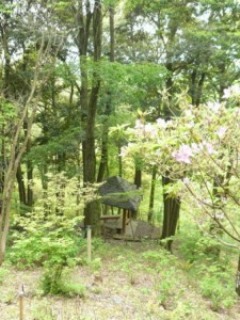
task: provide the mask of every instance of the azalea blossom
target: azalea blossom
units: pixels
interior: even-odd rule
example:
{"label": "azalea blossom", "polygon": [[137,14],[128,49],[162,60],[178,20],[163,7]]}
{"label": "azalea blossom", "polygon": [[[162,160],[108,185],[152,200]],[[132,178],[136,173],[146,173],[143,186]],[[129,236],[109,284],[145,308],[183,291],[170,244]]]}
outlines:
{"label": "azalea blossom", "polygon": [[220,102],[213,102],[209,101],[207,104],[207,106],[212,112],[216,113],[221,109],[221,105]]}
{"label": "azalea blossom", "polygon": [[235,83],[237,84],[234,84],[230,87],[226,89],[224,89],[224,93],[223,98],[226,99],[233,97],[237,97],[240,96],[240,85],[239,83]]}
{"label": "azalea blossom", "polygon": [[173,128],[174,126],[174,122],[172,120],[168,120],[166,123],[168,128]]}
{"label": "azalea blossom", "polygon": [[190,117],[192,116],[192,111],[190,110],[185,110],[184,113],[185,116]]}
{"label": "azalea blossom", "polygon": [[204,141],[201,145],[203,149],[204,149],[209,153],[207,154],[211,155],[215,153],[215,151],[212,144],[208,142]]}
{"label": "azalea blossom", "polygon": [[191,148],[194,154],[195,154],[199,153],[201,149],[199,145],[195,143],[192,143],[191,146]]}
{"label": "azalea blossom", "polygon": [[137,119],[135,123],[135,127],[133,128],[138,129],[144,130],[142,129],[144,129],[144,125],[142,121],[138,119]]}
{"label": "azalea blossom", "polygon": [[191,121],[185,125],[187,126],[185,127],[190,128],[188,129],[194,128],[195,124],[194,121]]}
{"label": "azalea blossom", "polygon": [[182,180],[185,185],[189,185],[190,183],[190,179],[188,177],[184,177],[186,178],[182,178],[184,179]]}
{"label": "azalea blossom", "polygon": [[121,150],[119,156],[124,158],[125,157],[128,155],[128,151],[129,151],[127,146],[123,146],[122,148],[121,146]]}
{"label": "azalea blossom", "polygon": [[193,153],[191,147],[189,145],[183,144],[185,145],[180,146],[179,150],[172,153],[172,155],[175,159],[177,161],[181,163],[191,164],[191,158],[193,155]]}
{"label": "azalea blossom", "polygon": [[223,139],[226,133],[227,129],[227,128],[222,126],[222,127],[219,128],[216,132],[217,136],[221,139]]}
{"label": "azalea blossom", "polygon": [[156,138],[157,136],[157,130],[152,124],[148,123],[149,124],[146,124],[144,128],[144,132],[145,136],[149,137],[150,138]]}
{"label": "azalea blossom", "polygon": [[165,129],[167,127],[167,123],[164,119],[160,118],[159,117],[156,121],[158,126],[161,128]]}

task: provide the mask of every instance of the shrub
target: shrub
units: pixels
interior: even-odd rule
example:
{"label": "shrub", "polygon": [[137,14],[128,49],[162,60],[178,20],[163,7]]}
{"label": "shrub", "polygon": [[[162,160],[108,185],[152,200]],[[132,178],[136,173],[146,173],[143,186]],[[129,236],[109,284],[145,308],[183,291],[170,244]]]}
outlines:
{"label": "shrub", "polygon": [[15,232],[13,235],[13,244],[8,254],[8,259],[16,266],[20,268],[27,268],[37,266],[43,266],[44,270],[41,282],[41,287],[44,294],[63,294],[69,296],[75,295],[84,296],[84,289],[81,285],[69,284],[68,285],[67,272],[79,262],[79,254],[83,247],[85,242],[80,236],[75,233],[74,228],[79,219],[73,219],[57,216],[53,216],[47,221],[36,216],[33,216],[30,222],[29,217],[21,218],[21,228],[25,231],[19,232]]}
{"label": "shrub", "polygon": [[75,233],[74,228],[79,219],[72,219],[63,217],[53,216],[47,221],[42,218],[33,215],[30,221],[29,217],[21,218],[20,224],[23,231],[21,232],[15,231],[12,236],[13,245],[12,246],[7,254],[7,258],[16,266],[20,268],[27,268],[35,266],[42,266],[44,262],[50,260],[55,261],[55,263],[63,263],[68,264],[70,263],[69,259],[77,258],[76,257],[83,245],[84,241],[80,236]]}
{"label": "shrub", "polygon": [[237,297],[234,291],[234,284],[231,273],[222,270],[222,267],[216,264],[201,272],[202,274],[199,281],[201,293],[205,298],[209,298],[211,301],[213,310],[217,311],[222,308],[228,308],[232,307],[235,303]]}

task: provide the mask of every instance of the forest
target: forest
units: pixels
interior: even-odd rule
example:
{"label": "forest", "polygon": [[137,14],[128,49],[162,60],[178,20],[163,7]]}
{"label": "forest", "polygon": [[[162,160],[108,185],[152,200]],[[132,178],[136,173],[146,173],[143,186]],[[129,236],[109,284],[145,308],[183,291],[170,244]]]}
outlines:
{"label": "forest", "polygon": [[240,191],[240,0],[1,0],[0,5],[0,284],[0,320],[119,320],[238,319],[240,310]]}

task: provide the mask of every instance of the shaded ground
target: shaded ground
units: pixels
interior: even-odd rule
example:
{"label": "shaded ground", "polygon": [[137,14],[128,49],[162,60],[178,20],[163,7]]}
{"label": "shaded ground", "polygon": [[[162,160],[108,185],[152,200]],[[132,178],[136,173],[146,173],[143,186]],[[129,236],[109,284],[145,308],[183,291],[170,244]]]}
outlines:
{"label": "shaded ground", "polygon": [[160,228],[156,227],[152,225],[147,222],[139,220],[129,220],[128,224],[126,226],[125,232],[124,236],[120,235],[120,236],[116,233],[121,233],[122,224],[122,220],[120,217],[119,219],[113,220],[106,220],[104,224],[103,225],[103,234],[104,234],[106,238],[112,238],[116,237],[128,239],[142,240],[143,239],[159,239],[160,237]]}
{"label": "shaded ground", "polygon": [[89,264],[77,267],[72,274],[72,278],[75,284],[81,285],[85,288],[84,298],[42,297],[39,288],[39,281],[42,270],[17,271],[11,268],[3,283],[0,287],[0,320],[12,320],[19,319],[18,292],[19,285],[24,284],[26,292],[25,305],[25,315],[24,320],[104,320],[123,320],[194,319],[204,320],[225,319],[239,319],[240,309],[236,303],[229,311],[221,308],[216,312],[212,311],[211,301],[203,298],[196,288],[194,280],[189,277],[184,267],[177,266],[175,257],[167,254],[154,242],[128,243],[117,241],[111,241],[111,243],[101,245],[93,252],[93,261]]}

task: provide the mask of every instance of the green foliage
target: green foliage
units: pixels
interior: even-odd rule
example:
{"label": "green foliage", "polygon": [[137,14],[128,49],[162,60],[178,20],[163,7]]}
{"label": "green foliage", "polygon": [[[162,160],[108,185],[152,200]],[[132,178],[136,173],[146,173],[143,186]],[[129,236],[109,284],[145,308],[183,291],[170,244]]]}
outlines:
{"label": "green foliage", "polygon": [[176,257],[168,252],[168,251],[159,248],[159,251],[148,251],[144,253],[143,253],[142,257],[147,260],[150,265],[156,267],[160,269],[168,265],[174,264],[176,261]]}
{"label": "green foliage", "polygon": [[161,275],[160,282],[158,286],[159,294],[159,300],[161,304],[165,305],[170,302],[173,297],[177,294],[178,294],[178,282],[176,279],[176,269],[173,267],[171,267],[163,273]]}
{"label": "green foliage", "polygon": [[216,264],[209,267],[199,274],[201,279],[199,282],[200,284],[200,289],[203,296],[211,300],[213,310],[217,311],[222,308],[229,308],[233,306],[236,302],[237,298],[236,294],[234,292],[234,285],[232,275],[228,272],[222,270],[222,266]]}
{"label": "green foliage", "polygon": [[79,234],[76,234],[75,229],[78,219],[73,219],[54,216],[51,222],[50,218],[46,221],[35,218],[29,221],[29,218],[22,218],[21,223],[21,227],[24,227],[25,231],[20,233],[15,232],[13,236],[13,245],[8,255],[8,259],[16,266],[20,268],[39,266],[43,266],[44,270],[41,282],[41,287],[43,294],[62,294],[70,297],[76,295],[83,297],[84,296],[85,288],[81,285],[75,284],[69,281],[68,272],[80,261],[78,256],[84,245],[84,241]]}
{"label": "green foliage", "polygon": [[0,13],[3,14],[7,14],[5,15],[11,14],[13,10],[15,5],[11,3],[6,3],[2,4],[1,2],[0,7]]}
{"label": "green foliage", "polygon": [[0,301],[2,303],[9,305],[13,303],[16,297],[16,291],[13,289],[6,288],[8,289],[4,290],[1,290],[4,292],[1,292]]}
{"label": "green foliage", "polygon": [[218,241],[206,234],[204,235],[198,231],[196,227],[193,226],[188,228],[188,235],[185,231],[183,235],[178,235],[178,239],[180,239],[179,252],[184,261],[182,264],[182,268],[187,271],[194,279],[198,279],[199,290],[203,297],[210,299],[211,303],[211,308],[216,311],[222,308],[230,308],[236,303],[236,295],[234,291],[234,271],[231,262],[231,251],[222,247]]}
{"label": "green foliage", "polygon": [[0,285],[2,285],[6,277],[9,273],[8,269],[4,266],[1,266],[0,269]]}
{"label": "green foliage", "polygon": [[192,263],[202,257],[204,253],[204,248],[198,244],[201,243],[201,245],[204,241],[204,237],[202,237],[201,233],[196,228],[192,227],[188,229],[188,232],[181,233],[178,235],[179,243],[180,241],[179,247],[179,251],[184,260],[190,263]]}
{"label": "green foliage", "polygon": [[37,303],[37,305],[33,306],[32,314],[33,314],[35,320],[55,320],[57,319],[55,315],[54,315],[52,310],[51,307],[50,303],[47,301],[43,300],[43,301]]}
{"label": "green foliage", "polygon": [[46,221],[33,215],[30,222],[29,217],[23,218],[23,216],[19,222],[18,227],[22,227],[26,231],[20,232],[14,232],[12,236],[13,245],[8,253],[8,259],[15,265],[19,267],[32,267],[35,265],[41,265],[46,261],[50,260],[60,264],[64,263],[68,265],[72,259],[76,257],[82,245],[82,239],[75,233],[74,229],[79,221],[79,218],[72,218],[74,219],[54,216],[50,219]]}
{"label": "green foliage", "polygon": [[9,125],[9,122],[14,122],[15,118],[16,118],[17,114],[16,106],[12,103],[11,103],[5,99],[1,96],[0,97],[0,107],[1,111],[0,118],[0,124],[3,125]]}
{"label": "green foliage", "polygon": [[77,283],[73,283],[70,278],[69,275],[71,268],[67,267],[67,263],[71,263],[63,261],[53,259],[48,261],[44,265],[44,273],[41,282],[41,288],[44,295],[48,294],[57,295],[63,295],[69,297],[78,296],[83,298],[85,295],[85,287],[82,285]]}
{"label": "green foliage", "polygon": [[176,279],[176,267],[177,261],[176,257],[171,254],[167,251],[159,248],[159,251],[148,251],[143,254],[143,258],[154,271],[159,273],[159,283],[156,283],[155,285],[158,291],[159,296],[158,297],[159,303],[165,307],[170,306],[175,296],[179,294],[179,290],[178,283],[179,279]]}

